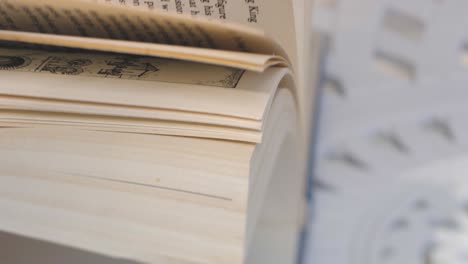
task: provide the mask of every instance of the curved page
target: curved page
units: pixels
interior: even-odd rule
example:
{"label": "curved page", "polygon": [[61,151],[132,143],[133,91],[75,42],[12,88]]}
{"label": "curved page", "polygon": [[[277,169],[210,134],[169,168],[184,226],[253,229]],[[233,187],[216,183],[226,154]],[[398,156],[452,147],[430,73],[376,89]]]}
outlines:
{"label": "curved page", "polygon": [[109,6],[90,2],[75,0],[64,1],[50,0],[41,1],[25,0],[17,0],[13,1],[4,0],[0,2],[0,39],[4,40],[31,43],[125,53],[182,59],[233,66],[255,70],[262,70],[274,64],[287,64],[286,55],[282,49],[262,33],[245,27],[219,23],[161,12],[151,12],[141,9],[128,9],[113,5]]}
{"label": "curved page", "polygon": [[272,68],[262,73],[255,73],[232,68],[158,58],[111,54],[94,54],[79,52],[59,52],[40,50],[18,49],[0,49],[0,123],[21,126],[63,126],[86,129],[137,133],[162,134],[212,138],[256,142],[260,142],[263,117],[269,106],[273,93],[286,72],[286,68]]}

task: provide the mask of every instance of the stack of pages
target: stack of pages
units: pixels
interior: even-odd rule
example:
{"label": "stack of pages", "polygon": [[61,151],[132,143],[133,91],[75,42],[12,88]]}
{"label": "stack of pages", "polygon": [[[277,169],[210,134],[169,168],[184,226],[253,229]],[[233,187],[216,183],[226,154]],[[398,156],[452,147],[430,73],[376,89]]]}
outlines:
{"label": "stack of pages", "polygon": [[[0,0],[0,205],[0,231],[50,242],[114,257],[149,263],[291,263],[295,261],[303,221],[305,196],[304,157],[305,131],[301,116],[300,96],[303,92],[297,72],[303,71],[298,47],[297,20],[293,20],[296,3],[292,1],[239,1],[235,3],[211,4],[213,13],[239,25],[170,13],[171,4],[177,13],[208,9],[209,3],[189,1],[183,7],[171,2],[161,7],[159,1],[144,1],[151,10],[111,4],[114,1]],[[279,11],[285,14],[282,22],[276,18]],[[241,25],[244,20],[256,26]]]}

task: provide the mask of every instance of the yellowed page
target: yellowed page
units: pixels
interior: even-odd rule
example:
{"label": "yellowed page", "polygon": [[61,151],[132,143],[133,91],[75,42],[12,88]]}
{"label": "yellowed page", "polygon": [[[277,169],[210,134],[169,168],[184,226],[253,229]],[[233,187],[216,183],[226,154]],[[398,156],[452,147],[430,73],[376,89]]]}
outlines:
{"label": "yellowed page", "polygon": [[182,61],[157,58],[126,56],[115,54],[106,54],[70,53],[40,50],[18,49],[8,49],[2,48],[0,52],[0,95],[17,96],[111,105],[203,113],[210,115],[228,116],[254,120],[261,120],[272,93],[284,75],[285,69],[279,68],[272,68],[263,73],[257,73],[230,68]]}
{"label": "yellowed page", "polygon": [[233,68],[158,58],[112,54],[73,52],[61,52],[46,50],[14,49],[0,48],[0,124],[22,126],[26,125],[39,126],[64,126],[92,130],[102,130],[135,133],[159,134],[211,138],[260,143],[262,125],[276,88],[287,72],[287,68],[271,68],[262,73],[251,72]]}
{"label": "yellowed page", "polygon": [[[138,7],[158,11],[162,10],[169,13],[186,15],[220,21],[231,22],[249,27],[250,28],[259,29],[265,32],[279,43],[286,51],[291,60],[295,60],[297,52],[301,52],[296,47],[297,32],[295,21],[303,20],[304,16],[299,16],[304,11],[302,3],[308,0],[236,0],[232,1],[222,0],[218,1],[170,0],[160,1],[162,0],[86,0],[104,3],[111,3],[120,5]],[[302,26],[299,30],[303,30]]]}
{"label": "yellowed page", "polygon": [[[45,169],[63,174],[82,176],[88,176],[116,182],[118,181],[149,186],[159,187],[163,190],[180,190],[181,196],[185,194],[204,194],[208,197],[223,197],[225,201],[236,202],[224,205],[236,210],[240,210],[245,207],[245,197],[238,197],[239,193],[245,188],[248,175],[241,175],[234,164],[243,160],[243,172],[248,173],[248,162],[252,154],[254,145],[233,142],[161,136],[138,135],[104,132],[96,132],[62,129],[43,129],[17,129],[1,130],[0,151],[4,155],[0,155],[0,164],[4,165],[8,164],[10,168],[22,168],[21,164],[28,163],[28,170]],[[227,152],[220,154],[210,152],[218,146],[225,146]],[[34,153],[42,149],[49,154],[34,159]],[[184,168],[187,173],[175,175],[166,170],[175,170]],[[91,166],[81,166],[85,163],[77,163],[71,161],[81,159]],[[32,159],[18,159],[22,154],[28,155]],[[24,142],[25,138],[36,139]],[[172,197],[176,198],[178,193],[173,193]],[[172,151],[177,148],[184,151]],[[190,203],[190,197],[184,201]],[[13,155],[6,155],[9,151]],[[237,182],[235,186],[230,185]],[[204,174],[199,173],[204,170]]]}
{"label": "yellowed page", "polygon": [[92,77],[96,78],[129,80],[153,82],[173,83],[199,85],[223,88],[236,88],[245,71],[237,68],[218,66],[177,60],[121,54],[116,54],[92,52],[88,52],[73,50],[36,49],[24,47],[20,48],[0,48],[0,70],[7,70],[17,72],[27,72],[45,75],[63,75]]}
{"label": "yellowed page", "polygon": [[153,134],[175,136],[182,136],[198,138],[217,139],[255,143],[260,143],[262,139],[261,132],[257,130],[249,130],[220,126],[206,125],[202,125],[194,123],[189,123],[155,120],[108,117],[77,114],[50,112],[45,112],[10,109],[6,109],[0,106],[0,125],[10,126],[51,127],[63,127],[72,128],[76,130],[103,131],[142,134]]}
{"label": "yellowed page", "polygon": [[[286,55],[282,49],[261,32],[239,26],[215,23],[203,20],[169,14],[159,11],[152,12],[135,8],[131,9],[75,0],[62,1],[54,0],[35,1],[31,0],[1,0],[0,5],[0,39],[14,41],[109,51],[167,57],[208,62],[254,69],[259,70],[273,64],[287,64]],[[264,54],[251,57],[250,53]]]}
{"label": "yellowed page", "polygon": [[99,104],[60,100],[42,99],[29,97],[13,96],[6,96],[0,95],[0,108],[16,110],[40,111],[53,113],[60,112],[74,114],[89,115],[94,116],[99,115],[103,116],[129,118],[137,118],[151,120],[168,120],[176,122],[187,122],[201,124],[214,125],[237,128],[256,130],[262,129],[262,121],[217,115],[212,115],[193,112],[181,111],[176,111],[165,109],[130,107],[123,106]]}
{"label": "yellowed page", "polygon": [[145,9],[156,10],[163,10],[169,13],[181,14],[212,19],[212,20],[232,22],[241,24],[248,27],[262,30],[275,39],[286,51],[294,67],[295,76],[298,101],[301,106],[301,114],[305,128],[309,126],[310,112],[312,108],[313,92],[314,83],[305,81],[311,75],[316,75],[317,70],[315,67],[317,61],[311,62],[310,48],[316,49],[316,44],[311,45],[310,41],[311,37],[310,21],[312,8],[312,0],[281,0],[213,1],[171,0],[166,1],[154,0],[86,0],[104,3],[111,3],[120,5],[137,7]]}
{"label": "yellowed page", "polygon": [[[242,263],[249,164],[254,145],[244,144],[222,141],[186,138],[59,130],[1,130],[0,183],[1,230],[114,256],[150,263]],[[36,156],[37,152],[49,154]],[[213,218],[217,224],[213,229]],[[15,205],[4,207],[11,202]],[[81,164],[93,164],[88,167]],[[132,240],[132,246],[127,245]]]}

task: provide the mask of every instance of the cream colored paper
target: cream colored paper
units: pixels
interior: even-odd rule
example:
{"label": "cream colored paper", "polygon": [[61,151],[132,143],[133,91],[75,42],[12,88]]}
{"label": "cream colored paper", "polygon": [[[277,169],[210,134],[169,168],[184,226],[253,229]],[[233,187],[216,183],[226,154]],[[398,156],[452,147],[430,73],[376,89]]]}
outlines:
{"label": "cream colored paper", "polygon": [[286,68],[271,68],[260,74],[232,68],[157,58],[110,54],[96,54],[77,52],[66,53],[53,51],[1,48],[0,53],[0,124],[20,126],[62,126],[79,129],[110,131],[133,133],[174,135],[232,140],[259,143],[261,139],[262,120],[270,105],[274,91],[287,72]]}
{"label": "cream colored paper", "polygon": [[[160,11],[151,12],[136,8],[128,9],[117,6],[109,6],[77,0],[62,1],[52,0],[39,1],[27,0],[17,0],[13,1],[1,0],[0,5],[0,39],[12,41],[89,49],[184,59],[234,66],[256,70],[262,70],[267,67],[276,64],[287,64],[287,56],[281,48],[261,32],[243,27],[192,19],[188,17],[168,14]],[[251,57],[251,53],[258,54]]]}
{"label": "cream colored paper", "polygon": [[[295,47],[297,36],[301,34],[299,30],[303,30],[304,10],[303,0],[241,0],[229,1],[225,0],[215,1],[173,0],[164,1],[156,0],[87,0],[103,3],[110,3],[141,8],[160,11],[161,10],[171,13],[204,18],[220,21],[231,22],[252,28],[259,29],[265,32],[281,45],[286,51],[291,60],[295,60],[296,54],[301,51]],[[295,21],[302,21],[295,25]]]}
{"label": "cream colored paper", "polygon": [[183,61],[149,57],[133,56],[122,54],[110,54],[75,52],[56,52],[40,50],[22,49],[14,49],[0,48],[0,70],[5,70],[36,73],[36,74],[63,75],[133,80],[191,84],[217,87],[224,88],[235,88],[240,80],[245,71],[235,68],[231,68]]}
{"label": "cream colored paper", "polygon": [[[107,62],[115,60],[115,55],[97,55],[77,54],[68,56],[63,53],[9,49],[0,50],[1,57],[0,65],[4,64],[3,70],[0,69],[0,95],[79,102],[108,105],[201,113],[209,115],[227,116],[253,120],[261,120],[265,112],[272,93],[277,87],[287,70],[283,68],[271,68],[262,73],[246,72],[239,78],[235,78],[235,88],[221,88],[219,82],[234,84],[229,77],[233,72],[238,75],[239,71],[227,68],[194,64],[180,61],[159,65],[160,71],[153,74],[155,81],[141,81],[135,78],[123,79],[109,78],[97,73],[103,68],[108,69]],[[56,63],[47,68],[48,58],[61,57],[59,61],[68,63]],[[61,73],[69,71],[74,72],[75,67],[84,71],[77,75],[67,75]],[[157,80],[165,76],[179,83]],[[198,68],[208,70],[202,73]],[[88,61],[94,57],[92,64]],[[80,56],[85,60],[78,60]],[[200,84],[194,85],[194,81]],[[140,59],[141,63],[146,60]],[[180,76],[177,81],[178,72]]]}

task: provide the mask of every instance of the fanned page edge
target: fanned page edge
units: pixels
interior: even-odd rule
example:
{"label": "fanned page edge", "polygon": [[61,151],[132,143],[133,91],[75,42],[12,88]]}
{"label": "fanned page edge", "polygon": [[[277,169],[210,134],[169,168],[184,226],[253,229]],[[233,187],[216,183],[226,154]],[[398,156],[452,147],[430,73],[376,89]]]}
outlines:
{"label": "fanned page edge", "polygon": [[253,53],[232,51],[218,50],[203,48],[147,43],[132,41],[116,40],[74,36],[67,36],[41,33],[21,32],[5,30],[0,30],[0,40],[33,44],[37,44],[99,51],[120,53],[149,56],[184,60],[218,65],[239,68],[258,72],[262,72],[269,67],[276,66],[289,67],[288,62],[282,57],[275,55],[266,55]]}

